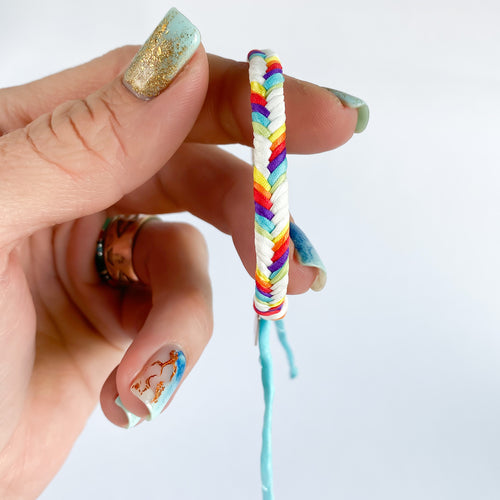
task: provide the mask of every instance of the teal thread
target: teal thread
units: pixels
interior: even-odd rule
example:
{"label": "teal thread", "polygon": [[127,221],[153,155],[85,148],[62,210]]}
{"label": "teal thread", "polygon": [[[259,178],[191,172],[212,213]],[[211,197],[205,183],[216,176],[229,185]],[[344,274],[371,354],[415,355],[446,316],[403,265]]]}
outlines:
{"label": "teal thread", "polygon": [[[257,319],[259,323],[258,334],[262,381],[264,393],[264,399],[265,405],[262,435],[261,466],[261,476],[263,500],[274,500],[273,485],[272,458],[272,407],[275,389],[274,384],[272,358],[270,346],[270,331],[272,320],[266,320],[261,317]],[[290,369],[290,377],[294,379],[297,375],[297,369],[295,362],[293,353],[287,339],[283,320],[275,321],[278,337],[287,355]]]}
{"label": "teal thread", "polygon": [[297,376],[298,372],[293,353],[288,341],[284,324],[284,320],[276,320],[276,326],[279,340],[284,349],[286,353],[289,364],[290,374],[290,378],[294,378]]}
{"label": "teal thread", "polygon": [[263,500],[274,500],[273,487],[272,458],[272,442],[271,438],[272,428],[272,406],[274,395],[273,370],[270,346],[270,325],[271,321],[259,318],[259,344],[262,382],[264,391],[264,400],[265,404],[264,419],[262,434],[261,467],[261,475]]}

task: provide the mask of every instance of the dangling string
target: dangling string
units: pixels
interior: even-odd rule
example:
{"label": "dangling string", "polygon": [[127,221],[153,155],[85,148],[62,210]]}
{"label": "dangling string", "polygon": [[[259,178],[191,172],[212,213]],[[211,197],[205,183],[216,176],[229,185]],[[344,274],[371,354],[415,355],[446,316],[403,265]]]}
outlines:
{"label": "dangling string", "polygon": [[262,382],[264,393],[265,408],[262,435],[261,464],[261,477],[263,500],[273,500],[272,446],[272,407],[274,395],[273,369],[270,345],[270,327],[271,321],[263,319],[259,319],[259,334],[258,338],[259,344]]}
{"label": "dangling string", "polygon": [[[259,318],[258,337],[260,354],[261,372],[265,406],[262,436],[261,463],[261,477],[263,500],[274,500],[273,487],[272,456],[272,416],[274,393],[275,392],[274,383],[272,359],[270,345],[270,337],[271,321],[265,319]],[[275,322],[279,339],[285,350],[288,358],[290,370],[290,377],[293,378],[297,375],[297,369],[294,362],[294,357],[286,337],[286,333],[283,320],[279,320]]]}
{"label": "dangling string", "polygon": [[284,320],[278,320],[275,322],[276,326],[279,340],[284,349],[286,353],[289,365],[290,373],[290,378],[295,378],[298,373],[297,365],[296,367],[294,356],[288,341],[284,324]]}

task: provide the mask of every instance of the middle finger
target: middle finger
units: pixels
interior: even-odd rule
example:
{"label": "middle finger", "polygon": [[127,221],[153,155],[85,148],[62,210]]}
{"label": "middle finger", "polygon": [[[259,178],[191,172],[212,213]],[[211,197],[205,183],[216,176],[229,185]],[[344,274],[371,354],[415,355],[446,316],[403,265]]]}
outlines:
{"label": "middle finger", "polygon": [[[318,153],[336,148],[348,141],[355,131],[359,112],[343,105],[337,96],[328,90],[317,85],[287,76],[284,87],[287,119],[287,149],[289,153]],[[206,99],[197,121],[188,138],[189,141],[217,144],[238,143],[249,146],[252,142],[252,127],[250,97],[250,88],[248,76],[248,64],[210,55],[209,60],[209,84]]]}
{"label": "middle finger", "polygon": [[[209,223],[223,232],[231,235],[236,249],[248,273],[253,276],[255,272],[253,173],[251,166],[233,155],[215,146],[196,144],[184,144],[155,177],[135,191],[126,196],[112,208],[113,213],[161,213],[187,211]],[[291,243],[290,275],[288,293],[293,294],[302,293],[308,290],[318,275],[318,268],[301,265]]]}

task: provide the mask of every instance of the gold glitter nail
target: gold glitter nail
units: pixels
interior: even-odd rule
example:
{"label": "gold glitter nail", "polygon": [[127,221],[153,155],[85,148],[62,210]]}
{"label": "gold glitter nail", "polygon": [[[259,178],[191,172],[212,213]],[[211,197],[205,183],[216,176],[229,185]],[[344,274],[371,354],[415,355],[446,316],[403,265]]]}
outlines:
{"label": "gold glitter nail", "polygon": [[184,16],[176,9],[172,7],[136,55],[129,66],[124,75],[123,81],[126,87],[139,98],[147,100],[155,97],[165,90],[182,68],[192,56],[200,44],[200,34],[197,28]]}

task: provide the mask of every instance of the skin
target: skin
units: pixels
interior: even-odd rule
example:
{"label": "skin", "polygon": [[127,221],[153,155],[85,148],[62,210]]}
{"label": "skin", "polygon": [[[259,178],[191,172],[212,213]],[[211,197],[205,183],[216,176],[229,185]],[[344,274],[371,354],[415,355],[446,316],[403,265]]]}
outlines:
{"label": "skin", "polygon": [[[181,346],[187,358],[186,377],[209,341],[212,330],[211,288],[207,268],[207,248],[201,235],[190,225],[156,222],[147,223],[139,235],[134,252],[134,268],[147,287],[117,290],[100,283],[93,264],[96,237],[106,216],[119,213],[161,213],[187,210],[230,235],[245,267],[252,276],[255,264],[253,238],[252,167],[218,148],[217,144],[238,143],[250,145],[252,140],[246,64],[206,55],[202,46],[166,91],[150,102],[140,101],[124,88],[120,78],[138,47],[122,47],[88,63],[23,86],[0,90],[0,311],[0,499],[35,499],[60,467],[99,399],[105,415],[116,425],[125,425],[125,415],[114,403],[117,394],[131,411],[145,417],[147,409],[129,391],[130,384],[150,356],[167,343]],[[315,153],[339,147],[353,135],[357,118],[356,111],[344,107],[336,97],[320,87],[288,77],[286,88],[287,112],[287,148],[290,153]],[[315,270],[291,261],[289,293],[304,293],[315,278]]]}

